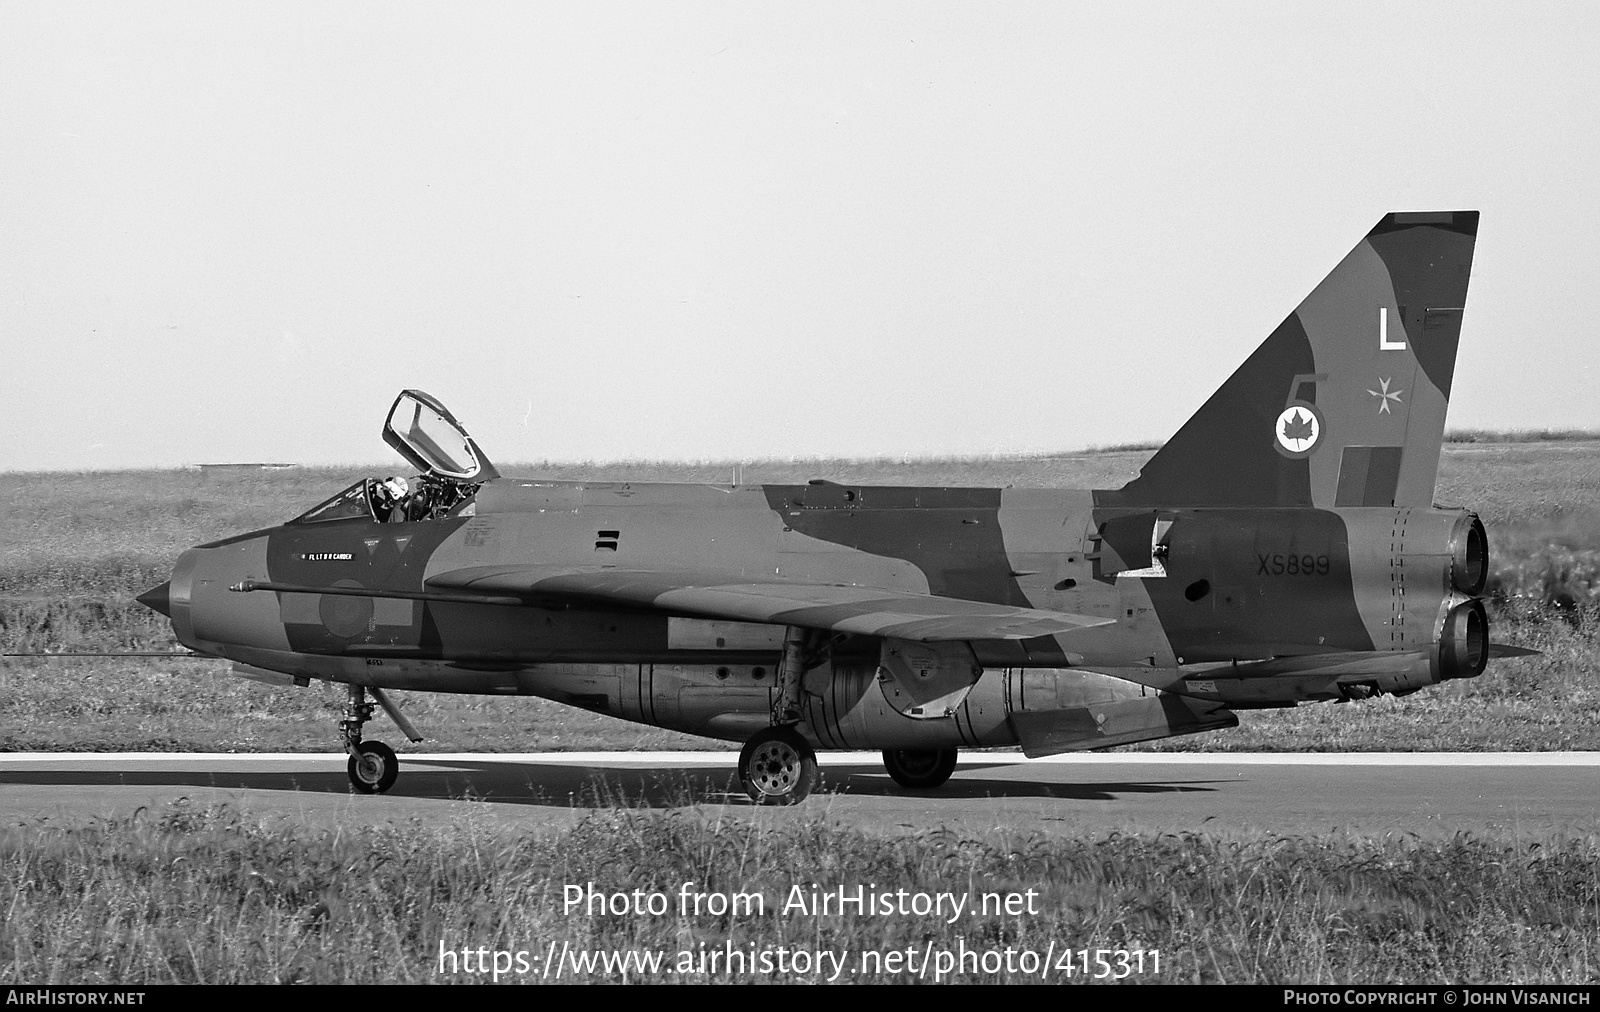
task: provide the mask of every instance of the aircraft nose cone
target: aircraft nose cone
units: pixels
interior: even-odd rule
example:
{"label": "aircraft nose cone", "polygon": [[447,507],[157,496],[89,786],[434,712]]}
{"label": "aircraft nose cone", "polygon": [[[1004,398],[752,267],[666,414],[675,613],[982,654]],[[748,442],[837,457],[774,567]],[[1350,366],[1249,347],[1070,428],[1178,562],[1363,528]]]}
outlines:
{"label": "aircraft nose cone", "polygon": [[136,598],[138,602],[166,617],[171,618],[170,588],[171,584],[167,581],[149,590]]}

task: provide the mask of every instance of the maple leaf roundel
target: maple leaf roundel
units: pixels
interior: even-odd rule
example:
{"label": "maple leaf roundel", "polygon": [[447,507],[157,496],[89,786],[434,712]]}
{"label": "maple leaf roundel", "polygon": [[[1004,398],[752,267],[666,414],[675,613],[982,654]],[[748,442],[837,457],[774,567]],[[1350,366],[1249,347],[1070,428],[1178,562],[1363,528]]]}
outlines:
{"label": "maple leaf roundel", "polygon": [[1305,402],[1295,402],[1286,407],[1276,418],[1274,429],[1275,446],[1282,455],[1296,459],[1309,455],[1320,443],[1324,426],[1323,418],[1315,406]]}

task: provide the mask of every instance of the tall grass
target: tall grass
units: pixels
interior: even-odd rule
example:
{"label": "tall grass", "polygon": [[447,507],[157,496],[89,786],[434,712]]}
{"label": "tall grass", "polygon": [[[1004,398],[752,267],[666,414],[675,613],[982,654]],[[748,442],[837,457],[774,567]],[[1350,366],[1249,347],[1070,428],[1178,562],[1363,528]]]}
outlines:
{"label": "tall grass", "polygon": [[92,651],[180,651],[184,649],[174,638],[169,620],[121,593],[100,596],[0,598],[0,648],[6,652],[33,653]]}
{"label": "tall grass", "polygon": [[[1,979],[8,983],[452,982],[489,980],[490,974],[441,971],[440,947],[548,953],[550,945],[617,952],[797,949],[843,951],[854,969],[863,951],[1057,951],[1080,947],[1161,950],[1161,971],[1131,976],[1131,981],[1248,983],[1591,982],[1600,971],[1600,846],[1590,839],[1525,846],[1466,837],[1443,841],[1117,835],[1090,840],[1007,836],[962,839],[943,831],[886,837],[835,827],[823,816],[771,820],[655,813],[622,806],[588,814],[570,830],[527,834],[490,830],[470,817],[447,829],[410,824],[343,832],[253,821],[227,809],[193,811],[182,806],[68,829],[34,826],[0,829]],[[944,916],[782,913],[791,886],[964,894],[1033,892],[1032,913]],[[565,888],[593,883],[600,892],[661,892],[671,901],[664,916],[564,908]],[[762,894],[762,912],[684,914],[676,903],[684,882],[700,893]],[[637,972],[592,971],[577,980],[815,980],[815,974]],[[975,965],[950,978],[965,982],[1041,979]],[[902,981],[908,974],[850,974],[840,980]]]}

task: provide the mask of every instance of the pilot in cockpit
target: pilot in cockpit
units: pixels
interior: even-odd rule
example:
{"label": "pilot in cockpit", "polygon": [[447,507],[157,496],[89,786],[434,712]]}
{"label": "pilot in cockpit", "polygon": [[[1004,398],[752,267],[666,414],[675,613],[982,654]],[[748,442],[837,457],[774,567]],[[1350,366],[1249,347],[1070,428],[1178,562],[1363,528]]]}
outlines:
{"label": "pilot in cockpit", "polygon": [[405,477],[392,476],[378,483],[375,488],[374,501],[375,515],[380,522],[399,523],[407,520],[407,501],[410,494],[409,483]]}
{"label": "pilot in cockpit", "polygon": [[443,515],[442,486],[437,482],[424,478],[419,483],[408,505],[408,515],[414,520],[431,520]]}

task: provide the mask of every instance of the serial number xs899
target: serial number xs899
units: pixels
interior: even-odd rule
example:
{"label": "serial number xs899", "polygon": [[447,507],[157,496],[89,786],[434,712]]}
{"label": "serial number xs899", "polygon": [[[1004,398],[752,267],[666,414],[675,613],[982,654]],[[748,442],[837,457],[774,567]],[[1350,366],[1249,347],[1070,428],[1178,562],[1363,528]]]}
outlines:
{"label": "serial number xs899", "polygon": [[1329,574],[1331,566],[1330,557],[1325,554],[1284,554],[1280,553],[1266,554],[1257,553],[1258,565],[1257,575],[1288,576],[1325,576]]}

